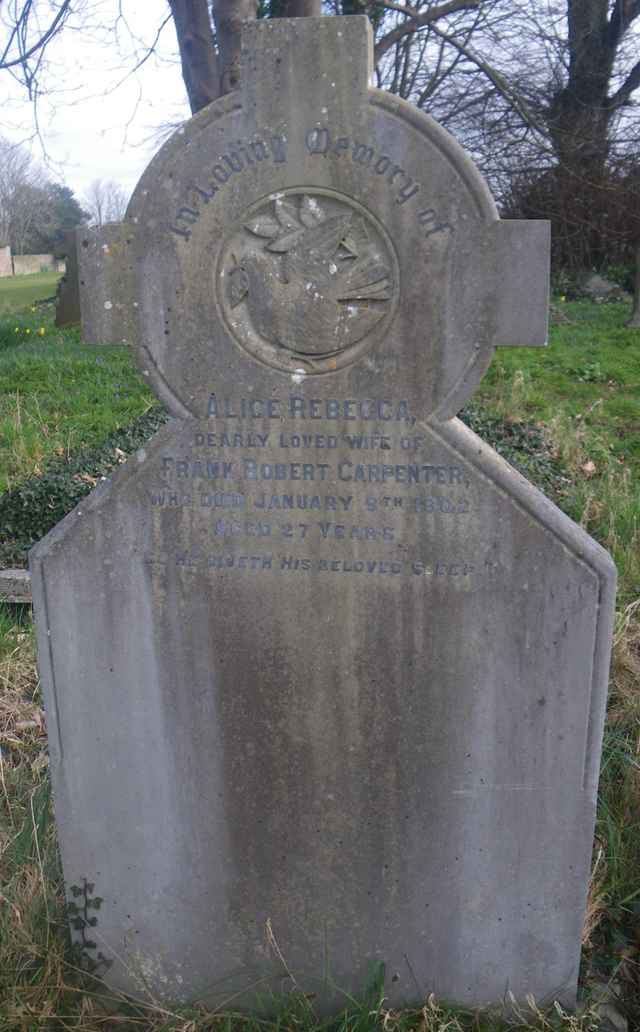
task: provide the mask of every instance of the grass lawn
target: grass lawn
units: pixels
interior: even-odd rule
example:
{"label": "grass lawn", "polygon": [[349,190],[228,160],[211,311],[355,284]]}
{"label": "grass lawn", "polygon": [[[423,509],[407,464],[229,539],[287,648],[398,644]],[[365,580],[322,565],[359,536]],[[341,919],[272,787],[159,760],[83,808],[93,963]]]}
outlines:
{"label": "grass lawn", "polygon": [[53,272],[25,275],[0,278],[0,315],[21,310],[37,301],[49,298],[55,295],[60,274]]}
{"label": "grass lawn", "polygon": [[87,345],[81,343],[78,329],[58,330],[53,323],[54,305],[36,302],[54,295],[59,274],[47,274],[0,278],[0,494],[31,474],[41,473],[47,461],[101,441],[111,432],[128,424],[147,409],[155,400],[135,370],[128,348]]}
{"label": "grass lawn", "polygon": [[99,347],[80,343],[78,329],[59,331],[53,324],[50,312],[46,315],[39,309],[0,323],[0,492],[11,487],[19,480],[33,473],[40,473],[48,460],[101,441],[112,431],[127,424],[149,408],[155,400],[136,372],[128,349],[124,347]]}
{"label": "grass lawn", "polygon": [[557,305],[557,310],[570,321],[551,327],[549,348],[543,349],[498,349],[491,367],[476,397],[489,407],[522,417],[536,419],[551,423],[559,417],[579,423],[587,430],[596,454],[604,447],[606,454],[620,459],[636,473],[640,473],[640,331],[626,328],[624,323],[630,311],[625,305],[613,304],[597,306],[590,302],[575,302]]}
{"label": "grass lawn", "polygon": [[[521,467],[614,554],[620,574],[619,604],[589,906],[584,933],[583,985],[592,987],[596,978],[609,982],[622,999],[620,1007],[630,1020],[629,1032],[640,1028],[640,495],[640,332],[625,329],[626,308],[579,302],[557,306],[567,320],[553,326],[549,350],[499,350],[469,414],[474,429]],[[208,1013],[200,1008],[168,1012],[152,1002],[135,1009],[105,998],[68,943],[47,776],[46,738],[36,673],[30,616],[0,606],[0,1031],[70,1028],[91,1032],[103,1028],[164,1030],[250,1032],[308,1032],[329,1026],[315,1017],[311,1003],[295,998],[275,1023]],[[23,308],[0,320],[0,489],[13,504],[3,511],[24,512],[35,524],[60,502],[54,491],[65,474],[84,490],[154,427],[153,398],[136,372],[128,349],[82,345],[76,331],[56,331],[50,307],[30,306],[33,293]],[[523,1032],[596,1032],[596,1015],[588,1006],[577,1016],[525,1008],[520,1014],[473,1014],[428,1001],[423,1009],[390,1013],[385,1007],[379,979],[368,996],[332,1027],[337,1032],[497,1032],[508,1027]],[[21,277],[35,285],[47,295],[43,276]],[[91,456],[78,455],[80,448],[92,448]],[[0,279],[0,307],[6,295]]]}
{"label": "grass lawn", "polygon": [[629,604],[640,596],[640,330],[625,328],[630,308],[620,304],[596,305],[588,301],[559,304],[556,310],[569,321],[552,326],[548,349],[499,349],[475,399],[487,411],[509,421],[522,420],[544,424],[557,453],[570,472],[571,481],[558,503],[611,551],[619,570],[619,604]]}

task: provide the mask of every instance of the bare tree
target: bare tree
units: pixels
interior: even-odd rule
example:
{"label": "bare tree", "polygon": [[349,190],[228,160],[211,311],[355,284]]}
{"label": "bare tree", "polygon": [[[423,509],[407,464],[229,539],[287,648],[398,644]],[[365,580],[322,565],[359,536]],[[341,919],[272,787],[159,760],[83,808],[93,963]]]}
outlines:
{"label": "bare tree", "polygon": [[558,89],[554,91],[544,113],[554,151],[563,167],[596,173],[602,170],[610,152],[612,123],[622,109],[630,105],[633,93],[640,87],[640,59],[633,60],[627,70],[617,67],[618,59],[624,55],[624,43],[633,22],[640,17],[640,0],[615,0],[612,6],[608,0],[567,0],[567,34],[565,50],[566,74]]}
{"label": "bare tree", "polygon": [[13,254],[40,253],[55,250],[63,231],[84,222],[86,214],[76,200],[71,189],[59,183],[49,180],[42,165],[33,159],[25,149],[0,137],[0,245],[9,244]]}
{"label": "bare tree", "polygon": [[[412,3],[395,0],[324,0],[327,14],[368,14],[375,28],[375,54],[380,85],[430,109],[445,107],[448,122],[473,136],[471,120],[480,118],[475,134],[518,126],[540,132],[565,165],[591,151],[600,158],[613,125],[640,86],[640,64],[628,31],[640,16],[640,0],[565,0],[564,4],[552,4],[544,0],[416,0]],[[184,81],[193,113],[237,85],[240,29],[243,22],[260,16],[281,17],[320,15],[320,0],[169,0],[170,16],[164,19],[136,64],[139,68],[153,51],[162,28],[172,17],[178,41]],[[0,67],[21,78],[31,90],[38,83],[39,62],[50,40],[83,8],[81,1],[61,0],[48,8],[49,24],[41,29],[43,5],[34,0],[15,0],[0,12],[7,40],[0,48]],[[126,0],[113,0],[114,23],[123,16]],[[508,122],[500,115],[509,112]]]}
{"label": "bare tree", "polygon": [[[464,141],[494,175],[513,173],[513,155],[520,155],[523,168],[546,161],[581,170],[582,179],[586,162],[606,160],[621,126],[633,110],[634,94],[640,87],[639,36],[633,32],[635,22],[640,26],[640,0],[569,0],[554,5],[543,0],[482,0],[472,17],[449,16],[446,24],[432,22],[422,34],[410,34],[379,65],[379,84],[426,109]],[[392,0],[381,0],[384,8],[400,15],[405,6]]]}
{"label": "bare tree", "polygon": [[46,193],[43,188],[46,182],[41,168],[24,149],[0,137],[0,243],[9,244],[13,254],[24,254],[35,230],[46,217]]}
{"label": "bare tree", "polygon": [[[321,16],[323,0],[210,0],[169,0],[170,15],[176,30],[184,80],[192,114],[238,85],[241,24],[258,16],[283,17]],[[0,49],[0,70],[8,70],[26,86],[31,97],[37,95],[44,72],[44,61],[47,45],[56,34],[72,23],[72,16],[82,10],[82,3],[63,0],[49,15],[49,25],[41,30],[37,0],[16,0],[5,9],[0,8],[0,18],[7,37]],[[369,14],[377,29],[376,59],[380,60],[401,41],[437,23],[447,26],[451,17],[462,12],[472,13],[482,8],[488,0],[419,0],[414,4],[398,5],[362,0],[326,0],[327,12],[335,14]],[[135,60],[139,68],[153,52],[162,29],[169,19],[165,18],[155,32],[146,51]],[[122,16],[125,0],[113,0],[114,25]]]}
{"label": "bare tree", "polygon": [[91,225],[100,227],[107,223],[122,221],[124,217],[128,201],[128,196],[126,192],[119,184],[112,180],[94,179],[88,188],[84,199],[84,203],[89,212]]}
{"label": "bare tree", "polygon": [[[469,148],[501,201],[508,217],[551,218],[553,226],[553,253],[556,266],[571,266],[579,279],[584,269],[610,264],[632,264],[640,239],[639,166],[640,132],[636,101],[640,93],[640,0],[571,0],[555,4],[540,0],[483,0],[473,20],[459,14],[405,39],[386,54],[378,68],[379,84],[424,108]],[[402,5],[392,0],[383,0],[386,8],[399,13]]]}
{"label": "bare tree", "polygon": [[[634,153],[635,98],[640,87],[639,35],[640,0],[447,0],[324,0],[325,14],[368,14],[374,28],[377,84],[417,104],[457,136],[470,149],[498,196],[513,200],[513,186],[546,175],[558,195],[571,202],[562,206],[567,246],[577,239],[597,238],[594,227],[605,223],[604,202],[611,192],[610,163]],[[163,26],[172,18],[176,31],[185,85],[192,113],[238,85],[241,23],[259,17],[320,15],[320,0],[169,0],[170,14],[155,29],[145,52],[136,56],[136,70],[152,54]],[[0,48],[0,65],[19,75],[33,93],[43,72],[41,58],[51,38],[65,26],[83,0],[59,3],[46,31],[38,30],[33,14],[37,0],[14,0],[3,16],[9,34],[7,46]],[[122,18],[127,0],[114,0],[114,23]],[[583,260],[589,248],[575,257]]]}
{"label": "bare tree", "polygon": [[30,162],[29,155],[19,147],[13,146],[6,140],[0,138],[0,247],[10,243],[14,220],[14,202],[18,193],[24,185],[30,183]]}

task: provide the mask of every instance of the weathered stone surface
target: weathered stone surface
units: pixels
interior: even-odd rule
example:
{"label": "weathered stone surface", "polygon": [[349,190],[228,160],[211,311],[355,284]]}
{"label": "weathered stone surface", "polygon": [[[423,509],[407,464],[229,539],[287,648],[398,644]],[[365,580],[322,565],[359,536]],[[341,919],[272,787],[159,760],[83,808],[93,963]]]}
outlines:
{"label": "weathered stone surface", "polygon": [[541,346],[547,344],[547,325],[549,305],[550,285],[549,277],[538,274],[531,277],[524,270],[533,269],[539,272],[547,267],[549,251],[549,224],[545,221],[501,220],[494,225],[499,234],[496,250],[497,262],[493,281],[501,286],[495,297],[496,311],[496,331],[494,341],[495,345],[520,346]]}
{"label": "weathered stone surface", "polygon": [[24,569],[13,568],[0,569],[0,601],[15,603],[31,603],[31,580],[29,571]]}
{"label": "weathered stone surface", "polygon": [[[367,39],[346,22],[336,38],[329,20],[318,20],[313,29],[318,48],[303,48],[304,21],[273,20],[259,49],[251,41],[262,26],[247,26],[245,90],[205,110],[168,143],[141,181],[128,210],[132,225],[146,227],[136,251],[142,369],[175,414],[206,418],[211,382],[201,375],[213,351],[230,381],[241,374],[248,350],[278,372],[309,376],[326,385],[333,370],[352,370],[357,357],[377,390],[380,377],[392,378],[397,395],[419,399],[419,411],[445,418],[454,414],[485,372],[496,344],[517,343],[546,341],[546,306],[535,312],[518,291],[519,324],[506,315],[505,271],[517,253],[520,279],[534,299],[547,296],[548,224],[501,223],[483,180],[451,137],[430,120],[393,96],[368,89]],[[252,249],[268,259],[286,245],[287,226],[293,232],[315,204],[327,220],[351,212],[354,227],[361,223],[387,270],[388,312],[359,340],[340,339],[338,348],[320,358],[308,341],[316,336],[316,322],[297,348],[273,342],[280,312],[298,304],[295,288],[306,290],[302,265],[292,284],[276,284],[273,304],[264,315],[272,330],[254,324],[253,344],[247,340],[247,322],[252,320],[252,293],[258,300],[260,286],[235,305],[233,290]],[[401,357],[395,344],[419,332],[420,377]],[[282,225],[276,239],[251,232],[259,219],[266,234],[278,203]],[[301,74],[313,86],[301,91],[297,79]],[[274,51],[283,53],[273,80]],[[309,67],[295,71],[302,51]],[[352,317],[357,327],[367,300]],[[275,82],[273,88],[256,87],[256,82]]]}
{"label": "weathered stone surface", "polygon": [[86,343],[101,344],[132,344],[135,338],[137,300],[134,291],[135,280],[131,247],[135,227],[119,223],[112,223],[93,229],[84,228],[78,231],[77,251],[82,338]]}
{"label": "weathered stone surface", "polygon": [[548,267],[540,228],[502,224],[478,172],[447,134],[409,106],[367,88],[367,21],[359,18],[262,22],[245,29],[244,91],[210,106],[164,147],[141,180],[129,208],[140,367],[176,418],[32,550],[31,562],[61,848],[67,885],[92,883],[103,900],[93,938],[112,963],[106,980],[126,991],[213,1001],[292,985],[266,931],[271,929],[289,969],[325,1008],[344,990],[360,993],[372,963],[385,962],[390,1000],[415,1001],[428,992],[473,1004],[502,1000],[505,991],[574,1000],[589,866],[612,619],[614,568],[606,553],[457,420],[450,418],[479,381],[497,344],[544,343],[546,320],[511,281],[521,318],[513,318],[504,300],[506,256],[518,253],[532,297],[545,298]]}
{"label": "weathered stone surface", "polygon": [[79,324],[81,320],[79,274],[77,254],[78,242],[78,233],[85,234],[85,228],[83,227],[79,230],[72,230],[65,232],[62,252],[65,256],[65,273],[58,287],[55,320],[55,325],[61,327]]}

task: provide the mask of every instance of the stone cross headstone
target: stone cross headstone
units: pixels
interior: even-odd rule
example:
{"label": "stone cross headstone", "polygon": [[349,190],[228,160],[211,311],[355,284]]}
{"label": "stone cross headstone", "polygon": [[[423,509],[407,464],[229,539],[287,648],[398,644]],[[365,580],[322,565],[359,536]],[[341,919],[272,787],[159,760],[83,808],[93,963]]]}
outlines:
{"label": "stone cross headstone", "polygon": [[485,373],[496,345],[537,345],[547,339],[548,225],[501,221],[480,174],[447,132],[406,103],[369,87],[370,41],[366,18],[263,20],[244,29],[242,89],[204,109],[164,146],[140,181],[127,214],[130,311],[142,373],[176,418],[34,548],[31,565],[61,851],[80,949],[110,984],[133,994],[217,1003],[300,986],[326,1009],[361,991],[374,964],[384,963],[390,1002],[418,1001],[429,992],[464,1003],[483,1004],[514,995],[574,1001],[589,868],[613,613],[614,571],[609,555],[454,417]]}

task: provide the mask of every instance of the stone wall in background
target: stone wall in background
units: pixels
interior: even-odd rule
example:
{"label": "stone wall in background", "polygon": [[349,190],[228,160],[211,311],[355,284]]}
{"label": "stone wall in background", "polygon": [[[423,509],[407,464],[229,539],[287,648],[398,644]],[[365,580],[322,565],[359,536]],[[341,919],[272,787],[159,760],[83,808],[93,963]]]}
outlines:
{"label": "stone wall in background", "polygon": [[37,273],[48,271],[62,271],[58,269],[59,263],[52,254],[39,254],[35,255],[14,255],[12,259],[13,269],[13,275],[21,275]]}
{"label": "stone wall in background", "polygon": [[65,260],[56,258],[53,254],[43,254],[11,255],[10,245],[0,247],[0,277],[16,275],[25,275],[43,272],[65,272]]}
{"label": "stone wall in background", "polygon": [[11,276],[13,273],[10,248],[8,245],[0,248],[0,277]]}

